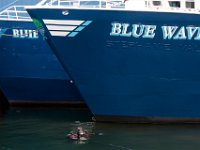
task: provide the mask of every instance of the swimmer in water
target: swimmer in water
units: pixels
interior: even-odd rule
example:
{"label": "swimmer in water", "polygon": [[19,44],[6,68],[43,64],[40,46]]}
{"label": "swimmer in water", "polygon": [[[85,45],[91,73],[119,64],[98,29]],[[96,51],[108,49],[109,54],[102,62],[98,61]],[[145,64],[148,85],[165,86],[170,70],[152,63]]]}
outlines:
{"label": "swimmer in water", "polygon": [[80,129],[78,127],[77,132],[77,140],[80,140]]}
{"label": "swimmer in water", "polygon": [[77,139],[80,140],[81,136],[84,136],[85,134],[85,132],[84,132],[82,127],[78,127],[77,130]]}

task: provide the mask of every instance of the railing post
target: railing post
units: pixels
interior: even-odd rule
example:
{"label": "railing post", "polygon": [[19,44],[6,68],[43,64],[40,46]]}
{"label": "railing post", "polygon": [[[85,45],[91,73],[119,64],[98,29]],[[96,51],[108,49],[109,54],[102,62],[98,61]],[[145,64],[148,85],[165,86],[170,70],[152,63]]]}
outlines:
{"label": "railing post", "polygon": [[9,11],[7,9],[7,17],[9,20]]}
{"label": "railing post", "polygon": [[17,13],[17,9],[15,5],[14,7],[15,15],[16,15],[16,19],[18,19],[19,18]]}

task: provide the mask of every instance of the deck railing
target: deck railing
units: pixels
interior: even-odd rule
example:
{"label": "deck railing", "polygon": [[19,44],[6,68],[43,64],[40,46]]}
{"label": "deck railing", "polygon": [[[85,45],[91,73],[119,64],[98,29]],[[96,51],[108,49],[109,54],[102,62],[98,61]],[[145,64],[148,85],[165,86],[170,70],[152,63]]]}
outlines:
{"label": "deck railing", "polygon": [[[167,7],[156,7],[151,4],[152,2],[152,0],[128,0],[41,0],[37,5],[42,6],[40,5],[51,6],[58,6],[80,8],[115,8],[120,9],[120,8],[124,9],[125,7],[125,2],[123,1],[127,1],[126,6],[127,9],[139,9],[159,11],[160,10],[167,11],[188,12],[192,13],[193,12],[198,12],[199,14],[199,9],[191,9],[187,8],[183,9],[181,8],[177,8],[169,7],[167,3],[166,6]],[[30,17],[24,8],[24,5],[19,5],[17,6],[11,6],[4,10],[0,12],[0,20],[18,20],[31,21],[31,19]],[[199,5],[200,3],[200,2],[198,3]],[[142,3],[141,4],[141,5],[138,4]]]}
{"label": "deck railing", "polygon": [[[36,5],[54,6],[75,7],[82,8],[124,8],[125,6],[123,0],[85,0],[42,0],[41,2]],[[0,20],[18,20],[31,21],[31,19],[27,12],[24,8],[24,5],[18,5],[16,6],[11,6],[4,10],[0,12]]]}
{"label": "deck railing", "polygon": [[0,19],[11,20],[31,20],[31,19],[27,12],[24,8],[24,6],[11,6],[1,12],[0,13]]}
{"label": "deck railing", "polygon": [[87,8],[123,8],[125,7],[124,0],[49,0],[49,2],[45,4],[49,6],[63,6],[70,7]]}

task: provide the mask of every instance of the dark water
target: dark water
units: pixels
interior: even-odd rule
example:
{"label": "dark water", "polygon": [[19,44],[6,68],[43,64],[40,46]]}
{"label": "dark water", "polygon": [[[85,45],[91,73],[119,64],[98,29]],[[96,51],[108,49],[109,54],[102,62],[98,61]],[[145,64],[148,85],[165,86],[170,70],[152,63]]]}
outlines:
{"label": "dark water", "polygon": [[[200,150],[200,125],[160,125],[122,124],[100,123],[91,123],[91,113],[84,109],[41,109],[35,108],[33,109],[10,109],[3,118],[0,119],[0,150],[81,150],[145,150]],[[69,132],[76,128],[78,125],[83,127],[90,131],[95,133],[95,135],[91,136],[89,140],[84,143],[80,143],[67,139],[66,136]]]}

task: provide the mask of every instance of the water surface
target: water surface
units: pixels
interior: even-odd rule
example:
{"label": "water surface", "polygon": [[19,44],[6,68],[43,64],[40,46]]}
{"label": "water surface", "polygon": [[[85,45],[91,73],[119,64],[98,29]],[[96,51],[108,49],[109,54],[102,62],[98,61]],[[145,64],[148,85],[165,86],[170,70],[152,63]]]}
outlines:
{"label": "water surface", "polygon": [[[102,123],[95,123],[91,121],[92,114],[86,109],[48,109],[41,108],[26,109],[12,108],[6,113],[4,117],[0,119],[0,150],[71,150],[120,150],[200,150],[200,125],[167,125],[133,124],[124,124]],[[78,125],[94,133],[86,143],[80,142],[78,143],[67,138],[66,135],[77,128]]]}

